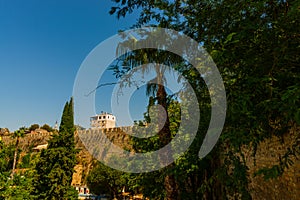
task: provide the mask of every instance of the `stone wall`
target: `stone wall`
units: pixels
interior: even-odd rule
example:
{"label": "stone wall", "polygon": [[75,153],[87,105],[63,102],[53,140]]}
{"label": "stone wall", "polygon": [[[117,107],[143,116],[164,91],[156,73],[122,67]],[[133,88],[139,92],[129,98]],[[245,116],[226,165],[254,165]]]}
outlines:
{"label": "stone wall", "polygon": [[297,160],[295,157],[291,158],[294,163],[288,168],[284,172],[280,177],[273,179],[265,180],[262,175],[258,175],[254,177],[254,173],[261,168],[269,168],[274,165],[279,163],[279,157],[284,155],[287,151],[288,148],[292,146],[292,141],[295,141],[295,139],[300,133],[300,127],[294,126],[290,131],[290,132],[284,135],[283,138],[273,137],[261,143],[258,147],[255,159],[251,156],[252,151],[246,151],[247,166],[249,167],[249,173],[251,182],[250,186],[252,198],[256,200],[300,200],[300,160]]}

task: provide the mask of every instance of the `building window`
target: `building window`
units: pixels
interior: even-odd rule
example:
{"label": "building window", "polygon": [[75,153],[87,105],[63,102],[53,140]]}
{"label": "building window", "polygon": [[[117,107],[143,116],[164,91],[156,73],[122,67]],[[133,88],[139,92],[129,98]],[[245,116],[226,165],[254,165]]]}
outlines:
{"label": "building window", "polygon": [[107,116],[103,116],[103,119],[107,118],[105,117]]}

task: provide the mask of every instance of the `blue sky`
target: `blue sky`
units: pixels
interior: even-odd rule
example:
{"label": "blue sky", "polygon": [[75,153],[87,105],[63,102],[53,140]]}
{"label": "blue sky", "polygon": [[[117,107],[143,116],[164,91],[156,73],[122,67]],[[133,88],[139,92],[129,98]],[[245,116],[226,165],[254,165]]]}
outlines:
{"label": "blue sky", "polygon": [[[110,16],[108,13],[112,3],[108,0],[26,0],[0,0],[0,119],[0,127],[6,127],[13,131],[22,126],[29,126],[34,123],[42,125],[46,123],[53,126],[56,120],[60,120],[63,107],[66,101],[71,97],[73,86],[77,71],[84,59],[92,49],[102,41],[115,34],[121,29],[127,29],[136,21],[136,15],[134,14],[118,21],[115,16]],[[101,110],[110,112],[110,101],[97,103],[97,111]],[[139,110],[141,116],[144,110]]]}

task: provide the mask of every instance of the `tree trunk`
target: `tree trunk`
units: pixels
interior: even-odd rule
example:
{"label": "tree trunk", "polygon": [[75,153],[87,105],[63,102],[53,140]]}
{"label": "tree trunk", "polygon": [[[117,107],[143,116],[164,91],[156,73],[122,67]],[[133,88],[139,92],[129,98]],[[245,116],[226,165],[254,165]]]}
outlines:
{"label": "tree trunk", "polygon": [[17,157],[18,149],[19,141],[19,137],[17,137],[17,141],[16,142],[14,155],[13,166],[12,173],[11,176],[13,180],[15,172],[17,161]]}
{"label": "tree trunk", "polygon": [[[164,121],[165,119],[165,123],[163,127],[159,132],[158,134],[160,141],[160,143],[161,147],[167,145],[172,139],[171,135],[169,117],[168,113],[167,98],[167,94],[164,86],[163,85],[163,73],[159,70],[159,66],[156,66],[157,78],[158,87],[157,94],[156,93],[158,104],[160,105],[164,108],[166,112],[166,116],[160,115],[158,115],[158,118],[159,122]],[[164,185],[166,192],[166,200],[178,200],[177,184],[174,176],[169,174],[167,174],[164,180]],[[161,159],[159,161],[163,163],[165,161],[165,157],[172,156],[171,152],[169,155],[163,155]],[[174,165],[170,165],[168,168],[172,167]]]}
{"label": "tree trunk", "polygon": [[168,144],[172,139],[171,137],[169,117],[167,110],[167,94],[163,85],[159,85],[158,88],[157,94],[158,104],[162,106],[166,111],[166,116],[162,115],[158,115],[158,119],[160,123],[161,122],[165,120],[165,123],[161,130],[160,130],[158,134],[160,139],[161,145],[164,146]]}
{"label": "tree trunk", "polygon": [[[166,200],[176,200],[180,197],[178,197],[177,184],[174,176],[169,174],[167,175],[166,176],[164,180],[164,184],[166,192]],[[171,167],[170,165],[169,167]]]}

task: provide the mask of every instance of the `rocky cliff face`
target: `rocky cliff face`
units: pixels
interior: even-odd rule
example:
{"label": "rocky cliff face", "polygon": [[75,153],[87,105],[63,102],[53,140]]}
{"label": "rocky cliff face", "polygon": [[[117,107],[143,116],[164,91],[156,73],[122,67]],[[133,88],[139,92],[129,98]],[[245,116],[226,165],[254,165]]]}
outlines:
{"label": "rocky cliff face", "polygon": [[75,135],[76,148],[81,150],[80,151],[77,156],[78,160],[78,163],[75,168],[76,173],[74,173],[73,178],[72,185],[86,185],[86,178],[89,172],[97,161],[96,159],[98,159],[102,156],[109,158],[111,151],[115,151],[114,147],[118,147],[122,149],[126,149],[128,150],[132,149],[130,142],[129,137],[126,133],[130,127],[126,127],[124,128],[112,128],[93,130],[81,130],[76,132]]}
{"label": "rocky cliff face", "polygon": [[[43,145],[48,143],[47,142],[50,138],[53,133],[42,129],[38,129],[36,130],[26,134],[25,135],[24,137],[20,139],[19,148],[22,149],[23,152],[26,153],[30,152],[31,149],[39,145]],[[6,132],[5,134],[0,135],[4,143],[8,144],[6,145],[15,144],[16,139],[12,138],[13,133]]]}
{"label": "rocky cliff face", "polygon": [[[79,149],[79,153],[77,155],[77,160],[78,164],[75,167],[75,172],[73,178],[72,185],[86,185],[86,178],[93,166],[97,161],[91,154],[87,149],[80,138],[78,133],[83,134],[86,136],[90,135],[88,130],[80,130],[75,132],[75,140],[76,148]],[[47,131],[42,129],[38,129],[26,134],[24,137],[20,139],[19,148],[22,149],[22,152],[19,159],[19,163],[21,161],[23,156],[33,151],[36,147],[47,144],[48,141],[51,137],[53,133]],[[107,140],[112,141],[116,145],[122,148],[130,148],[128,138],[124,132],[119,128],[110,128],[108,129],[102,129],[95,132],[96,136],[101,135],[100,132],[107,135]],[[8,145],[14,145],[17,139],[12,138],[13,133],[10,133],[8,129],[3,129],[3,127],[0,131],[0,136],[3,142]],[[97,140],[93,140],[93,145],[97,146]]]}
{"label": "rocky cliff face", "polygon": [[92,168],[94,163],[96,162],[91,155],[87,150],[81,141],[78,135],[78,131],[75,132],[75,137],[76,149],[79,149],[79,153],[77,155],[77,164],[75,167],[75,173],[73,174],[72,185],[75,186],[79,186],[86,185],[86,178]]}
{"label": "rocky cliff face", "polygon": [[0,128],[0,138],[2,136],[9,135],[10,134],[9,129],[5,128]]}

